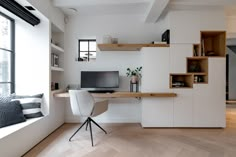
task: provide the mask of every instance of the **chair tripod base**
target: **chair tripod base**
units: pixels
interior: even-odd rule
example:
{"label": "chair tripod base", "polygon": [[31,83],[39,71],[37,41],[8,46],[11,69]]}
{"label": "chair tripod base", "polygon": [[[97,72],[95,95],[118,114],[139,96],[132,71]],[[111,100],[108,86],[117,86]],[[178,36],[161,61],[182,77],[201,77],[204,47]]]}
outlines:
{"label": "chair tripod base", "polygon": [[69,139],[70,142],[71,140],[80,129],[86,124],[86,131],[88,126],[89,126],[91,138],[92,145],[93,147],[93,138],[92,129],[91,122],[92,122],[103,131],[104,131],[106,135],[108,133],[99,125],[91,118],[89,116],[86,120],[76,131]]}

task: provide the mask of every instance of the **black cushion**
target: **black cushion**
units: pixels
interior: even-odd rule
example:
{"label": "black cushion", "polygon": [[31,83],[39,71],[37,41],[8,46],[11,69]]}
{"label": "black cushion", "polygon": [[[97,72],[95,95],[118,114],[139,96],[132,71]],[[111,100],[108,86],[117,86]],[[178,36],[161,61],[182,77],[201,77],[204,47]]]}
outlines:
{"label": "black cushion", "polygon": [[26,96],[21,96],[17,95],[13,96],[12,101],[16,101],[14,100],[20,101],[20,103],[22,107],[24,116],[28,119],[33,118],[42,117],[43,115],[41,111],[41,105],[43,94],[36,94],[38,95]]}
{"label": "black cushion", "polygon": [[14,124],[20,123],[21,122],[25,122],[26,120],[23,114],[22,109],[22,108],[19,101],[14,101],[6,103],[1,103],[0,106],[0,128]]}

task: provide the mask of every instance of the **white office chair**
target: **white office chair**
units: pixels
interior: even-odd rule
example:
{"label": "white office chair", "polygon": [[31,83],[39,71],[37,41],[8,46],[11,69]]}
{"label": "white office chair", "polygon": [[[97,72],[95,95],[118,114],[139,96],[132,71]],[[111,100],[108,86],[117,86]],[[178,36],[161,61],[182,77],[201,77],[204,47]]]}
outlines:
{"label": "white office chair", "polygon": [[87,117],[87,119],[85,121],[78,129],[70,138],[69,141],[71,141],[71,140],[76,133],[86,124],[86,131],[89,124],[92,145],[93,147],[93,139],[91,123],[92,122],[96,125],[107,134],[107,132],[90,117],[94,117],[103,113],[108,109],[108,100],[97,102],[96,103],[93,97],[88,91],[84,90],[69,90],[70,100],[72,110],[73,114],[79,116],[83,117]]}

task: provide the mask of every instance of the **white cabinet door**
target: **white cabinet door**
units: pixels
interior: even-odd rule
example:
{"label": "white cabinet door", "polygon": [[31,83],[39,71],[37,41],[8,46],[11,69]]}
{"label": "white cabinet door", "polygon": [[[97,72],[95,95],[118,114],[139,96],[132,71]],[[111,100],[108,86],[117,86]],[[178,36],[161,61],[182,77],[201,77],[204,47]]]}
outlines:
{"label": "white cabinet door", "polygon": [[163,48],[160,47],[156,48],[143,48],[141,52],[142,58],[142,63],[143,67],[142,74],[142,82],[141,87],[142,92],[167,92],[170,90],[169,87],[169,76],[170,72],[169,67],[170,67],[169,56],[169,48]]}
{"label": "white cabinet door", "polygon": [[[142,81],[142,92],[170,92],[169,85],[169,48],[143,48],[141,54],[142,52],[142,61],[143,69],[142,76],[143,74]],[[141,122],[143,127],[172,127],[173,125],[173,98],[143,98],[142,101],[142,122]]]}
{"label": "white cabinet door", "polygon": [[187,63],[187,57],[192,57],[193,55],[193,44],[171,44],[170,47],[170,72],[173,73],[186,73],[187,71],[186,67]]}
{"label": "white cabinet door", "polygon": [[142,100],[142,122],[141,120],[142,127],[173,127],[173,98],[145,98],[143,99]]}
{"label": "white cabinet door", "polygon": [[174,127],[192,127],[193,125],[193,90],[191,89],[174,89],[173,92],[177,94],[177,97],[174,98]]}
{"label": "white cabinet door", "polygon": [[225,101],[225,58],[209,58],[208,63],[209,70],[208,77],[209,77],[208,84],[200,84],[194,85],[194,91],[193,96],[194,94],[193,102],[194,106],[193,111],[194,109],[194,126],[197,127],[225,127],[225,110],[226,106]]}

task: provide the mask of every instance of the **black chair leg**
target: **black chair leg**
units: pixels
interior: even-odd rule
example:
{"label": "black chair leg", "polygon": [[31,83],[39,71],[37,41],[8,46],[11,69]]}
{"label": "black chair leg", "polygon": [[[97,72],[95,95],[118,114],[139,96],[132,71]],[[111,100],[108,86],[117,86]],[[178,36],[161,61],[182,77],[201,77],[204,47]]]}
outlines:
{"label": "black chair leg", "polygon": [[87,121],[86,125],[86,129],[85,129],[87,132],[88,123],[90,122]]}
{"label": "black chair leg", "polygon": [[69,141],[71,141],[71,140],[76,133],[86,124],[84,123],[88,123],[89,119],[88,117],[87,119],[77,130],[70,138]]}
{"label": "black chair leg", "polygon": [[89,116],[90,121],[91,121],[96,125],[102,130],[105,132],[106,135],[108,133],[99,125],[91,118]]}
{"label": "black chair leg", "polygon": [[91,122],[91,118],[88,119],[89,122],[90,132],[92,145],[93,147],[93,140],[92,129]]}

